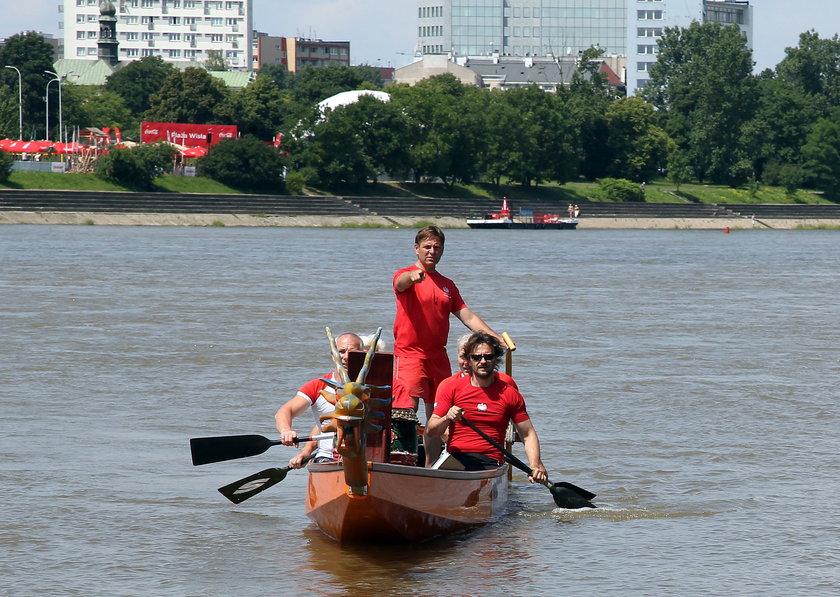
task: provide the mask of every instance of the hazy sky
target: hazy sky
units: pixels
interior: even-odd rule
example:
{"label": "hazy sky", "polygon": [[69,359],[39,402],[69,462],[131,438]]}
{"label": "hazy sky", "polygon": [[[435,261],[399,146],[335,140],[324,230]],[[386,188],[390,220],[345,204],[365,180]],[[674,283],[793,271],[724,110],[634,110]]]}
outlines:
{"label": "hazy sky", "polygon": [[[400,67],[411,62],[416,40],[416,0],[255,0],[254,9],[255,28],[272,35],[292,37],[316,37],[326,40],[351,41],[351,63]],[[774,67],[784,56],[785,47],[798,45],[798,34],[813,28],[824,38],[832,37],[840,31],[840,0],[751,0],[754,7],[754,58],[757,70]],[[0,38],[28,30],[35,30],[58,35],[59,0],[0,0]]]}

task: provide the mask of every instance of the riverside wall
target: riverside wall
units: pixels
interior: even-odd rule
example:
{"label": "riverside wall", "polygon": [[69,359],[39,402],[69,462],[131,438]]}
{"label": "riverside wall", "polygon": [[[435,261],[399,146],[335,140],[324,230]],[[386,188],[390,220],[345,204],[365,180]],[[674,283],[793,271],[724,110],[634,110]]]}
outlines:
{"label": "riverside wall", "polygon": [[[40,191],[0,189],[0,224],[129,225],[186,226],[285,226],[316,227],[359,226],[413,227],[423,223],[433,223],[446,228],[466,227],[465,219],[480,216],[499,209],[499,200],[468,198],[305,196],[232,195],[71,191]],[[612,203],[582,202],[578,229],[631,228],[660,229],[746,229],[840,227],[840,205],[823,205],[656,203]],[[537,213],[565,213],[567,206],[556,201],[531,200],[515,207],[514,216],[521,207]]]}

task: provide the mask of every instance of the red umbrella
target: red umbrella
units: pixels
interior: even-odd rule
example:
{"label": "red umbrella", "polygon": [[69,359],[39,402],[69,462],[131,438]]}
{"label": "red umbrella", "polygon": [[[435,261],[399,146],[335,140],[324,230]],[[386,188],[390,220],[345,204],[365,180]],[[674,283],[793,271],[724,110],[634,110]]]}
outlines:
{"label": "red umbrella", "polygon": [[83,150],[84,146],[79,143],[75,142],[64,143],[60,142],[55,142],[51,147],[54,153],[62,154],[77,153]]}
{"label": "red umbrella", "polygon": [[46,152],[48,148],[52,146],[52,142],[48,141],[29,141],[18,140],[13,141],[3,148],[6,152],[21,153],[39,153]]}
{"label": "red umbrella", "polygon": [[207,149],[203,147],[188,147],[179,151],[184,158],[196,158],[205,156],[207,153]]}
{"label": "red umbrella", "polygon": [[4,139],[0,139],[0,150],[5,150],[7,146],[13,142],[13,140],[11,139],[6,138]]}

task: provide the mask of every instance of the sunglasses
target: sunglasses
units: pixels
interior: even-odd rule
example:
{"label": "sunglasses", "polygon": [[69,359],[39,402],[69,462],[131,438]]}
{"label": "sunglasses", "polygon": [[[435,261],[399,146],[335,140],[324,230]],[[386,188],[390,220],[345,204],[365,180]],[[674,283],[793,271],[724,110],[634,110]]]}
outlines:
{"label": "sunglasses", "polygon": [[496,359],[495,354],[471,354],[470,357],[472,361],[477,362],[484,360],[488,361],[492,361]]}

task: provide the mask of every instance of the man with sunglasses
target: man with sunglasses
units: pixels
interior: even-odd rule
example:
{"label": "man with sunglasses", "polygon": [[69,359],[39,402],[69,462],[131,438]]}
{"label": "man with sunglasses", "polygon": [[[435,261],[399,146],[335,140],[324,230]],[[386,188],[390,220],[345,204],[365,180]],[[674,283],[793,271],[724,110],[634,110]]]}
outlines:
{"label": "man with sunglasses", "polygon": [[421,400],[425,403],[425,413],[427,418],[431,415],[435,393],[439,383],[451,375],[451,366],[445,349],[449,331],[449,315],[454,314],[470,331],[481,331],[499,337],[481,318],[468,308],[454,282],[440,274],[436,269],[444,251],[445,235],[438,226],[426,226],[416,234],[414,248],[417,258],[415,264],[397,271],[393,278],[397,309],[394,324],[394,357],[393,408],[417,411]]}
{"label": "man with sunglasses", "polygon": [[485,439],[460,421],[465,418],[500,444],[504,444],[508,421],[512,422],[524,444],[525,452],[533,475],[529,478],[531,482],[545,482],[548,478],[546,470],[541,460],[539,438],[528,415],[523,397],[513,385],[499,378],[495,373],[504,350],[498,338],[482,332],[476,332],[465,342],[464,351],[469,356],[470,375],[442,385],[437,393],[434,411],[425,429],[425,434],[432,438],[440,438],[448,428],[449,434],[447,451],[468,470],[479,470],[500,466],[504,458],[503,454]]}

